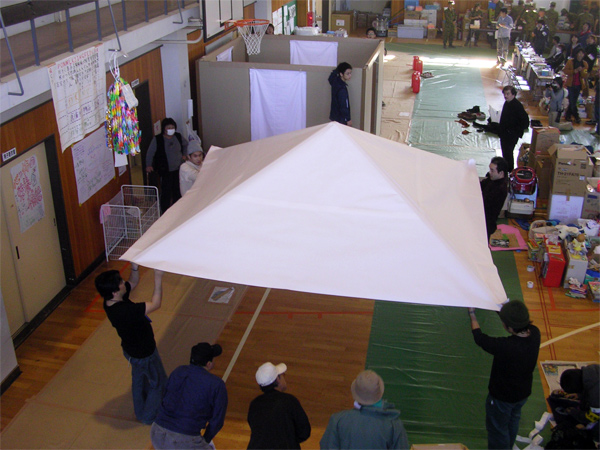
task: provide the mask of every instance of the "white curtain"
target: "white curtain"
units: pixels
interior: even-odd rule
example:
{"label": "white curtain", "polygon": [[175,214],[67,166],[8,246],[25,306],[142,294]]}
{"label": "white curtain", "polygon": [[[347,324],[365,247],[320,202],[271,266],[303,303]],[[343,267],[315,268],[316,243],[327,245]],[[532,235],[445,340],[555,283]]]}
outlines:
{"label": "white curtain", "polygon": [[249,69],[250,79],[251,113],[251,140],[256,140],[306,128],[306,73],[299,71]]}
{"label": "white curtain", "polygon": [[233,46],[229,48],[216,56],[217,61],[226,62],[231,62],[232,60],[232,54]]}
{"label": "white curtain", "polygon": [[324,66],[331,66],[336,67],[338,63],[338,42],[302,41],[290,40],[290,64]]}

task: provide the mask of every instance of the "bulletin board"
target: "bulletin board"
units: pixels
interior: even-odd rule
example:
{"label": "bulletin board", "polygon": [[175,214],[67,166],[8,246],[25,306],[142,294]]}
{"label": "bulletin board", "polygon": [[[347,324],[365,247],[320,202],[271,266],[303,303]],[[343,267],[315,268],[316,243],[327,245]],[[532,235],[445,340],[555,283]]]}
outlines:
{"label": "bulletin board", "polygon": [[239,20],[243,18],[243,7],[245,3],[238,0],[202,0],[202,10],[204,37],[204,41],[206,42],[215,36],[224,31],[224,22],[228,20]]}
{"label": "bulletin board", "polygon": [[272,13],[272,23],[275,29],[275,34],[292,35],[297,25],[297,0],[293,0],[279,8]]}

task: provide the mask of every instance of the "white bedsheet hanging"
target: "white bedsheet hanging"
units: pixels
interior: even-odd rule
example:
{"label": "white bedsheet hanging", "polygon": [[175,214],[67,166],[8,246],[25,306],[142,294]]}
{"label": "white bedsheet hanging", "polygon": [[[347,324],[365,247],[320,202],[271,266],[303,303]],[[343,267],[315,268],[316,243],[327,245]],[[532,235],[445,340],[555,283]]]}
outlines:
{"label": "white bedsheet hanging", "polygon": [[303,65],[328,66],[336,67],[338,64],[338,43],[336,42],[308,41],[292,40],[290,42],[290,64]]}

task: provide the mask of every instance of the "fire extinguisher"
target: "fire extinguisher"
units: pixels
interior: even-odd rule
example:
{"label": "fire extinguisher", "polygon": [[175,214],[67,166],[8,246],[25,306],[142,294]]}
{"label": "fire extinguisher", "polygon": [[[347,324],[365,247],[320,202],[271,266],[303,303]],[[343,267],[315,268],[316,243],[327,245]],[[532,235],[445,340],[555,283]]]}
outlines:
{"label": "fire extinguisher", "polygon": [[309,11],[307,14],[307,26],[312,27],[314,23],[314,16],[312,11]]}
{"label": "fire extinguisher", "polygon": [[420,85],[421,77],[419,72],[418,71],[414,71],[412,77],[412,89],[415,94],[420,92]]}
{"label": "fire extinguisher", "polygon": [[417,70],[418,61],[420,61],[420,60],[419,56],[413,56],[413,70]]}
{"label": "fire extinguisher", "polygon": [[415,70],[421,74],[423,71],[423,61],[419,59],[417,62],[417,66]]}

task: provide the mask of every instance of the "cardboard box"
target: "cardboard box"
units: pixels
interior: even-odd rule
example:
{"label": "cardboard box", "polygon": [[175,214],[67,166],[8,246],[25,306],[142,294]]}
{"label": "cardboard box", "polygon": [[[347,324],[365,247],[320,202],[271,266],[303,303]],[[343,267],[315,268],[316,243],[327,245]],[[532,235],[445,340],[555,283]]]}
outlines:
{"label": "cardboard box", "polygon": [[593,188],[592,192],[588,187],[585,194],[581,217],[585,219],[596,219],[600,218],[600,193],[596,190],[600,181],[600,178],[590,177],[592,178],[587,178],[587,184]]}
{"label": "cardboard box", "polygon": [[405,11],[404,16],[404,18],[405,20],[409,19],[416,20],[420,20],[421,18],[421,12],[417,11]]}
{"label": "cardboard box", "polygon": [[581,213],[584,199],[582,196],[569,196],[557,194],[552,194],[549,199],[547,217],[550,220],[557,220],[566,224],[573,223],[577,223],[577,219],[581,217]]}
{"label": "cardboard box", "polygon": [[532,153],[536,155],[546,155],[548,148],[555,144],[560,144],[560,132],[557,128],[551,127],[534,127],[532,130],[532,139],[531,143]]}
{"label": "cardboard box", "polygon": [[354,11],[344,11],[342,12],[336,12],[332,13],[331,18],[331,30],[336,31],[340,29],[340,28],[346,30],[349,35],[354,29],[353,24],[355,20],[355,16]]}
{"label": "cardboard box", "polygon": [[566,257],[566,269],[564,277],[563,288],[569,288],[569,278],[574,278],[583,284],[585,279],[586,273],[588,266],[588,260],[587,256],[571,251],[570,245],[566,244],[564,249],[564,253]]}
{"label": "cardboard box", "polygon": [[586,148],[580,145],[572,145],[554,144],[548,149],[548,153],[553,157],[552,188],[552,194],[571,195],[584,197],[586,192],[587,178],[591,177],[593,169]]}

